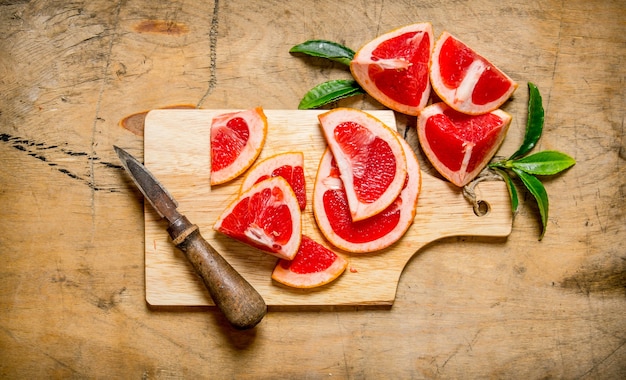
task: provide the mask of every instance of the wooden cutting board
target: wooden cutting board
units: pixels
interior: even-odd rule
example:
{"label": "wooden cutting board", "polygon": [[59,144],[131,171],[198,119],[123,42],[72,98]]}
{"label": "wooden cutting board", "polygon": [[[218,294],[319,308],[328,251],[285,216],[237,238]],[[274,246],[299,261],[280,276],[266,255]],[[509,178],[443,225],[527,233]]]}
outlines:
{"label": "wooden cutting board", "polygon": [[[490,205],[489,214],[480,217],[476,216],[471,205],[463,196],[458,188],[422,172],[422,187],[414,223],[401,240],[389,248],[371,254],[351,254],[335,250],[349,260],[349,266],[345,273],[331,284],[310,290],[294,289],[273,282],[270,276],[277,259],[213,231],[212,226],[225,207],[236,197],[240,184],[240,179],[228,184],[210,188],[210,125],[213,116],[230,110],[155,110],[148,113],[145,123],[144,142],[145,146],[144,159],[146,165],[178,201],[180,211],[199,226],[202,234],[260,293],[269,305],[392,305],[399,279],[405,266],[412,256],[427,244],[442,237],[457,236],[508,236],[512,226],[512,215],[507,191],[503,181],[483,182],[477,188],[478,196]],[[146,202],[145,211],[145,251],[146,299],[149,304],[164,306],[187,305],[213,305],[211,298],[183,254],[174,247],[166,231],[167,225]],[[326,145],[316,116],[323,111],[281,110],[266,110],[269,126],[267,139],[260,158],[288,151],[302,151],[305,156],[305,171],[308,201],[303,217],[303,232],[322,242],[322,237],[315,224],[310,201],[319,160]],[[368,111],[391,127],[396,128],[394,113],[390,111]]]}

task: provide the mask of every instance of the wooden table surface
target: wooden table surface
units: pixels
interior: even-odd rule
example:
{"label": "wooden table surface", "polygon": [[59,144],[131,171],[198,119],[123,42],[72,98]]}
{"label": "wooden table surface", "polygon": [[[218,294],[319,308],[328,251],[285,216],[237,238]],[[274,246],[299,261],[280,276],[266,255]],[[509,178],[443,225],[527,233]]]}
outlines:
{"label": "wooden table surface", "polygon": [[[626,188],[624,119],[626,66],[626,7],[622,1],[391,1],[192,1],[0,1],[0,254],[0,378],[353,378],[626,378]],[[544,97],[547,124],[537,150],[556,149],[571,154],[578,162],[571,170],[544,181],[551,201],[547,235],[539,242],[538,214],[530,196],[524,192],[510,237],[503,239],[453,237],[435,242],[417,253],[404,270],[393,307],[272,308],[255,330],[233,331],[214,307],[152,308],[145,302],[143,199],[126,178],[112,149],[114,143],[143,158],[142,123],[126,130],[118,124],[123,117],[146,110],[180,104],[203,108],[237,108],[296,109],[301,96],[317,82],[350,76],[340,65],[288,54],[289,47],[309,39],[329,39],[356,49],[379,34],[403,25],[430,20],[437,36],[446,29],[494,62],[521,85],[505,108],[515,117],[500,154],[512,154],[524,136],[528,80],[537,84]],[[367,109],[383,108],[366,96],[343,100],[339,105]],[[408,140],[415,144],[414,118],[398,117]]]}

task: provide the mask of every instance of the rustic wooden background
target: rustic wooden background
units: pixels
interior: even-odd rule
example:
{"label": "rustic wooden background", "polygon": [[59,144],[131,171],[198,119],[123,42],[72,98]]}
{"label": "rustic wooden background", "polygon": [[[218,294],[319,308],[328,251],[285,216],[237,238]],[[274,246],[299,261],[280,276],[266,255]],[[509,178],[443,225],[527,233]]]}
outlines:
{"label": "rustic wooden background", "polygon": [[[56,1],[0,0],[0,255],[0,378],[356,378],[626,378],[626,237],[624,160],[626,155],[624,131],[626,35],[626,6],[621,0],[564,1],[392,1],[145,1]],[[524,133],[528,80],[537,84],[544,97],[546,128],[538,149],[557,149],[574,156],[579,163],[565,174],[545,180],[551,203],[548,233],[539,243],[537,209],[525,193],[509,239],[449,238],[427,246],[410,261],[401,278],[393,308],[273,308],[256,330],[234,332],[214,308],[151,308],[145,302],[142,198],[123,174],[111,147],[114,143],[143,158],[142,122],[123,129],[118,122],[132,113],[175,105],[206,108],[247,108],[260,105],[268,109],[295,109],[302,95],[316,83],[350,76],[340,65],[288,54],[290,46],[318,37],[339,42],[356,49],[379,34],[402,25],[430,20],[437,35],[446,29],[490,59],[521,84],[506,110],[515,116],[501,154],[513,153]],[[382,108],[368,97],[343,100],[340,105],[369,109]],[[408,140],[415,143],[413,118],[399,117]]]}

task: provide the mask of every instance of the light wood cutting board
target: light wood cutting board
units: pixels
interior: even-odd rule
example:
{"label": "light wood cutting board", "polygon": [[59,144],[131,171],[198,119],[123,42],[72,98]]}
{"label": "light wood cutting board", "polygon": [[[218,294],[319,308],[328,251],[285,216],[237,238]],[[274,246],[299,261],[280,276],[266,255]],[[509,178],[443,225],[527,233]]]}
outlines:
{"label": "light wood cutting board", "polygon": [[[504,182],[482,182],[477,188],[478,196],[490,205],[490,213],[480,217],[476,216],[471,205],[463,196],[458,188],[422,172],[422,187],[414,223],[401,240],[389,248],[371,254],[352,254],[334,250],[348,259],[349,265],[345,273],[331,284],[310,290],[292,289],[274,282],[270,276],[277,259],[213,231],[212,226],[225,207],[237,196],[241,178],[229,184],[210,188],[210,125],[213,116],[230,110],[155,110],[148,113],[145,123],[144,141],[145,147],[144,158],[145,164],[178,201],[180,211],[199,226],[202,234],[260,293],[269,305],[392,305],[399,279],[406,264],[418,250],[434,240],[451,236],[509,236],[512,225],[512,215],[507,191]],[[213,305],[211,298],[183,254],[174,247],[166,231],[167,225],[146,201],[145,212],[145,247],[146,299],[149,304],[161,306],[191,305]],[[275,154],[290,151],[302,151],[305,156],[305,169],[308,203],[303,216],[303,233],[325,243],[315,224],[310,201],[319,160],[326,145],[316,116],[323,111],[281,110],[266,110],[269,126],[267,140],[259,159]],[[393,111],[368,111],[391,127],[396,128]]]}

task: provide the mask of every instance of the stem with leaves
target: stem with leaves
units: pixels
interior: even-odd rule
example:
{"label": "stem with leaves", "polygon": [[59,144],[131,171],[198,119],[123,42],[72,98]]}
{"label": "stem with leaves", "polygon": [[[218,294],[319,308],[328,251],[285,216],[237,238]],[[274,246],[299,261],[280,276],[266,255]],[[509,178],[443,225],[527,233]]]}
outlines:
{"label": "stem with leaves", "polygon": [[[359,94],[365,94],[365,92],[354,79],[350,79],[332,80],[317,85],[307,92],[299,104],[298,109],[313,109],[344,98]],[[348,67],[355,54],[353,50],[340,44],[331,41],[321,40],[310,40],[303,43],[296,45],[289,50],[290,53],[299,53],[311,56],[328,59],[342,64]]]}
{"label": "stem with leaves", "polygon": [[535,146],[542,134],[544,122],[544,110],[542,104],[542,98],[537,87],[531,82],[528,83],[529,93],[528,114],[526,130],[523,142],[517,151],[507,159],[491,163],[489,167],[497,172],[504,179],[510,194],[512,210],[515,214],[519,205],[519,198],[513,178],[517,177],[533,196],[537,203],[541,219],[542,229],[539,241],[546,234],[549,206],[549,200],[545,187],[537,176],[548,176],[562,172],[575,164],[575,160],[566,154],[556,151],[543,151],[531,155],[527,155]]}

